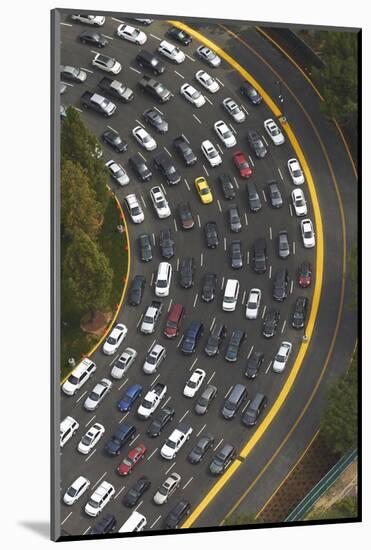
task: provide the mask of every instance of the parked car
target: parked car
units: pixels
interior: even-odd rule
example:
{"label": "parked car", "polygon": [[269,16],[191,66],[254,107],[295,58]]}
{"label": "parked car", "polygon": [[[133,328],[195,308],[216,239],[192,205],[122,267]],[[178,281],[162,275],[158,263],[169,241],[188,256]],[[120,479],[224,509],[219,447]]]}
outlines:
{"label": "parked car", "polygon": [[191,510],[190,504],[187,500],[181,499],[173,508],[169,513],[164,520],[163,525],[165,529],[176,529],[180,524],[190,513],[190,508]]}
{"label": "parked car", "polygon": [[201,322],[194,320],[190,324],[184,334],[180,348],[182,352],[187,355],[192,354],[196,350],[197,344],[199,340],[203,333],[203,325]]}
{"label": "parked car", "polygon": [[120,323],[115,325],[115,326],[111,331],[104,344],[102,350],[105,355],[113,355],[118,349],[124,340],[127,334],[127,329],[126,325]]}
{"label": "parked car", "polygon": [[217,225],[215,221],[210,221],[205,224],[204,229],[206,244],[208,248],[215,249],[219,244],[218,226]]}
{"label": "parked car", "polygon": [[116,530],[117,521],[114,515],[110,514],[106,514],[101,520],[92,527],[90,527],[87,533],[89,535],[105,535],[110,533]]}
{"label": "parked car", "polygon": [[302,220],[300,225],[301,229],[302,238],[304,247],[307,248],[313,248],[315,245],[315,234],[312,222],[309,218],[305,218],[307,219]]}
{"label": "parked car", "polygon": [[115,490],[114,486],[106,481],[102,481],[98,487],[95,490],[86,504],[84,509],[86,514],[92,517],[96,517],[104,508],[109,502],[115,494]]}
{"label": "parked car", "polygon": [[100,34],[92,30],[87,30],[82,32],[79,36],[79,40],[80,40],[82,44],[89,44],[94,46],[95,47],[102,48],[108,45],[108,39],[107,39]]}
{"label": "parked car", "polygon": [[292,350],[292,343],[285,341],[282,342],[278,351],[274,359],[272,368],[273,372],[280,373],[284,370],[286,366]]}
{"label": "parked car", "polygon": [[216,288],[217,276],[215,273],[207,272],[203,277],[202,284],[201,297],[203,301],[207,302],[211,302],[215,298]]}
{"label": "parked car", "polygon": [[93,389],[89,394],[84,402],[84,406],[85,410],[90,411],[95,411],[103,400],[108,394],[112,388],[112,382],[106,378],[103,378],[97,383]]}
{"label": "parked car", "polygon": [[86,81],[87,77],[87,74],[83,69],[72,66],[66,65],[61,65],[60,68],[60,75],[61,79],[69,81],[76,83],[82,83]]}
{"label": "parked car", "polygon": [[74,481],[69,487],[66,491],[63,497],[63,502],[68,506],[73,505],[86,491],[90,485],[90,481],[86,478],[82,476],[78,476]]}
{"label": "parked car", "polygon": [[264,121],[264,127],[267,133],[274,145],[278,146],[284,144],[285,142],[285,138],[281,130],[273,119],[268,119]]}
{"label": "parked car", "polygon": [[165,69],[165,65],[158,57],[151,53],[145,50],[141,50],[136,56],[136,60],[139,66],[144,69],[148,70],[156,76],[164,73]]}
{"label": "parked car", "polygon": [[159,53],[165,57],[169,60],[176,64],[179,64],[185,61],[185,55],[181,49],[166,40],[164,40],[159,43],[158,49]]}
{"label": "parked car", "polygon": [[130,103],[134,98],[134,92],[127,86],[121,82],[108,77],[104,77],[98,84],[98,87],[103,93],[116,99],[123,103]]}
{"label": "parked car", "polygon": [[104,16],[80,14],[71,14],[71,19],[80,22],[78,23],[82,23],[94,26],[100,26],[104,25],[105,21],[105,17]]}
{"label": "parked car", "polygon": [[128,174],[122,166],[122,165],[113,160],[109,160],[106,164],[111,176],[119,185],[124,186],[128,185],[130,181]]}
{"label": "parked car", "polygon": [[292,318],[292,327],[296,329],[300,329],[304,327],[308,310],[308,302],[309,304],[308,298],[304,296],[301,296],[296,299],[295,304],[293,311]]}
{"label": "parked car", "polygon": [[220,90],[220,86],[217,80],[211,76],[205,71],[203,70],[198,70],[195,75],[195,79],[207,90],[211,93],[215,93]]}
{"label": "parked car", "polygon": [[243,259],[242,244],[241,240],[232,240],[230,246],[230,255],[231,267],[234,269],[239,269],[243,267]]}
{"label": "parked car", "polygon": [[237,123],[241,123],[245,121],[246,119],[246,115],[244,111],[242,109],[232,98],[228,97],[223,100],[223,106],[224,108],[233,120]]}
{"label": "parked car", "polygon": [[183,202],[179,203],[178,208],[178,212],[182,228],[186,230],[191,229],[194,227],[194,220],[192,210],[190,205],[188,201]]}
{"label": "parked car", "polygon": [[153,108],[148,108],[143,113],[143,119],[159,132],[161,134],[165,134],[168,130],[168,123],[163,116],[157,109]]}
{"label": "parked car", "polygon": [[143,222],[144,220],[144,215],[143,211],[135,194],[133,192],[132,194],[126,195],[124,198],[125,203],[130,215],[132,221],[137,224]]}
{"label": "parked car", "polygon": [[277,301],[282,302],[287,296],[287,292],[289,280],[289,276],[288,272],[286,268],[280,268],[276,273],[274,277],[273,286],[273,298]]}
{"label": "parked car", "polygon": [[305,288],[309,287],[311,284],[312,272],[312,268],[310,263],[305,261],[300,264],[298,271],[298,283],[300,287]]}
{"label": "parked car", "polygon": [[155,437],[159,436],[167,424],[173,420],[175,414],[175,410],[169,406],[165,406],[167,407],[162,408],[151,421],[147,428],[146,432],[149,437]]}
{"label": "parked car", "polygon": [[257,158],[263,158],[265,157],[267,153],[267,149],[262,138],[258,133],[257,131],[253,130],[249,130],[247,135],[248,141],[252,150]]}
{"label": "parked car", "polygon": [[152,172],[149,168],[146,161],[142,156],[136,153],[129,158],[129,163],[135,172],[138,177],[143,181],[148,181],[152,176]]}
{"label": "parked car", "polygon": [[180,486],[181,481],[181,477],[177,472],[172,472],[166,479],[158,490],[155,494],[153,498],[154,504],[161,505],[167,502],[170,497]]}
{"label": "parked car", "polygon": [[210,140],[204,140],[201,144],[201,150],[204,156],[209,163],[211,167],[215,167],[221,164],[222,164],[222,159],[219,153],[213,144]]}
{"label": "parked car", "polygon": [[278,236],[278,254],[281,259],[285,259],[289,257],[291,252],[290,251],[290,246],[289,241],[288,234],[287,230],[280,230]]}
{"label": "parked car", "polygon": [[246,332],[240,329],[235,329],[232,333],[229,341],[227,349],[225,355],[225,359],[230,362],[234,362],[237,361],[240,348],[246,337]]}
{"label": "parked car", "polygon": [[93,66],[102,70],[105,72],[117,75],[117,74],[121,72],[122,68],[121,64],[113,58],[109,56],[101,54],[96,54],[92,61]]}
{"label": "parked car", "polygon": [[190,103],[195,107],[198,108],[202,107],[206,102],[205,98],[201,92],[193,86],[188,83],[184,83],[180,88],[180,94]]}
{"label": "parked car", "polygon": [[105,450],[108,455],[115,456],[119,455],[121,451],[124,446],[135,438],[136,430],[135,426],[131,424],[123,422],[119,426],[109,441],[105,444]]}
{"label": "parked car", "polygon": [[254,240],[253,247],[253,252],[252,256],[253,262],[253,268],[255,272],[260,274],[266,272],[267,266],[267,246],[265,238],[259,238]]}
{"label": "parked car", "polygon": [[157,144],[153,137],[141,126],[139,125],[132,130],[132,134],[133,136],[139,144],[140,145],[147,151],[152,151],[157,148]]}
{"label": "parked car", "polygon": [[256,319],[258,316],[259,309],[261,300],[261,290],[257,288],[253,288],[249,293],[247,300],[246,307],[246,318],[249,319]]}
{"label": "parked car", "polygon": [[196,55],[203,61],[211,67],[215,68],[220,66],[221,62],[220,58],[214,51],[207,47],[202,45],[198,47],[196,51]]}
{"label": "parked car", "polygon": [[174,303],[171,307],[168,313],[166,323],[165,322],[164,335],[168,338],[173,338],[177,336],[181,327],[185,313],[185,309],[183,305],[178,303]]}
{"label": "parked car", "polygon": [[186,257],[181,259],[179,267],[179,282],[181,287],[187,289],[192,287],[194,283],[194,270],[195,272],[194,263],[194,257]]}
{"label": "parked car", "polygon": [[150,236],[147,234],[143,233],[138,236],[138,238],[139,252],[141,261],[146,262],[151,261],[153,257],[152,252],[152,248]]}
{"label": "parked car", "polygon": [[192,41],[192,37],[187,33],[183,30],[173,26],[169,29],[168,29],[166,34],[173,39],[177,40],[179,42],[183,45],[188,46]]}
{"label": "parked car", "polygon": [[128,303],[133,306],[137,306],[141,303],[145,287],[146,278],[142,275],[135,275],[131,283],[129,291],[128,299]]}
{"label": "parked car", "polygon": [[231,200],[235,198],[236,194],[231,178],[228,174],[224,173],[224,174],[219,175],[219,182],[220,182],[224,198],[228,200]]}
{"label": "parked car", "polygon": [[126,507],[133,508],[137,504],[144,494],[150,488],[151,482],[147,476],[141,476],[129,490],[125,495],[123,499],[123,503]]}
{"label": "parked car", "polygon": [[168,202],[165,197],[165,195],[160,186],[155,186],[150,189],[150,194],[153,206],[159,219],[163,219],[167,218],[171,215],[171,211]]}
{"label": "parked car", "polygon": [[259,211],[262,207],[261,199],[260,198],[259,193],[255,184],[253,181],[249,181],[246,185],[246,189],[248,201],[248,203],[250,211],[254,212],[254,213]]}
{"label": "parked car", "polygon": [[105,131],[104,131],[102,135],[102,139],[105,143],[111,147],[118,153],[124,152],[127,151],[128,147],[128,143],[124,140],[121,137],[117,132],[109,129]]}
{"label": "parked car", "polygon": [[143,366],[143,372],[146,374],[154,374],[166,356],[166,351],[165,347],[155,342],[150,349],[145,359]]}
{"label": "parked car", "polygon": [[268,182],[268,186],[269,194],[271,205],[274,208],[281,208],[283,205],[283,200],[281,192],[278,183],[274,180],[272,180]]}
{"label": "parked car", "polygon": [[122,379],[123,375],[127,372],[134,362],[137,356],[137,351],[131,347],[127,347],[124,351],[120,356],[113,366],[110,374],[112,378],[117,379]]}
{"label": "parked car", "polygon": [[223,322],[216,320],[210,332],[205,348],[205,353],[210,357],[214,356],[218,354],[223,341],[225,337],[227,332],[226,327]]}
{"label": "parked car", "polygon": [[196,368],[193,372],[190,377],[187,381],[184,387],[183,391],[183,395],[186,397],[193,398],[199,389],[207,373],[202,369]]}
{"label": "parked car", "polygon": [[122,396],[119,400],[117,404],[118,409],[122,412],[126,412],[131,410],[136,401],[142,396],[143,388],[140,384],[133,384],[126,389]]}
{"label": "parked car", "polygon": [[105,429],[103,425],[99,423],[94,423],[87,431],[82,437],[76,449],[82,454],[86,455],[90,453],[93,448],[94,448],[105,433]]}
{"label": "parked car", "polygon": [[162,258],[167,259],[171,259],[174,255],[174,248],[175,240],[174,242],[171,228],[165,228],[160,231],[159,242],[161,253]]}
{"label": "parked car", "polygon": [[230,230],[233,232],[240,232],[242,229],[242,227],[240,215],[238,207],[235,203],[228,208],[228,218]]}
{"label": "parked car", "polygon": [[203,459],[209,450],[213,448],[215,440],[214,435],[207,433],[202,435],[201,435],[195,446],[193,448],[188,455],[188,459],[191,464],[199,464]]}
{"label": "parked car", "polygon": [[247,98],[251,104],[256,105],[260,104],[262,100],[261,96],[257,91],[249,82],[245,81],[240,87],[240,92],[243,96]]}
{"label": "parked car", "polygon": [[289,173],[292,180],[295,185],[299,185],[304,184],[305,180],[304,174],[298,161],[296,158],[292,158],[288,160],[287,164]]}
{"label": "parked car", "polygon": [[214,129],[217,135],[227,149],[235,146],[237,142],[235,136],[230,128],[222,119],[214,123]]}
{"label": "parked car", "polygon": [[142,45],[146,43],[147,39],[147,35],[141,30],[130,25],[125,24],[121,24],[117,29],[117,34],[120,38],[137,45]]}
{"label": "parked car", "polygon": [[262,352],[257,351],[253,351],[247,361],[247,366],[245,372],[245,376],[249,379],[255,379],[264,361],[264,353]]}
{"label": "parked car", "polygon": [[138,463],[145,458],[145,456],[147,449],[144,444],[140,443],[130,450],[128,454],[122,461],[117,468],[117,473],[122,476],[125,476],[130,474]]}
{"label": "parked car", "polygon": [[242,418],[242,423],[248,427],[253,427],[257,422],[260,415],[267,406],[267,399],[265,395],[261,393],[257,393],[251,401]]}
{"label": "parked car", "polygon": [[209,384],[203,391],[201,395],[198,399],[195,405],[195,413],[199,415],[203,415],[207,413],[210,406],[217,394],[217,388],[213,385]]}
{"label": "parked car", "polygon": [[187,167],[193,165],[197,162],[197,158],[190,146],[188,142],[183,136],[179,136],[173,140],[173,146],[177,152],[182,158]]}
{"label": "parked car", "polygon": [[161,152],[154,157],[154,165],[157,170],[163,175],[169,185],[175,185],[179,183],[181,179],[181,177],[177,170],[175,165],[171,158],[165,153]]}
{"label": "parked car", "polygon": [[303,190],[299,188],[297,188],[293,190],[291,194],[293,207],[295,212],[296,216],[301,217],[307,215],[308,210],[306,201]]}
{"label": "parked car", "polygon": [[269,308],[266,312],[263,323],[262,333],[265,338],[270,338],[274,336],[276,332],[278,324],[280,320],[280,311],[272,308]]}
{"label": "parked car", "polygon": [[221,475],[230,465],[234,459],[236,455],[236,450],[234,446],[230,444],[224,444],[222,448],[215,454],[209,466],[209,472],[214,475]]}
{"label": "parked car", "polygon": [[233,154],[233,160],[236,167],[239,172],[241,178],[249,178],[252,174],[252,169],[249,164],[244,154],[240,149]]}

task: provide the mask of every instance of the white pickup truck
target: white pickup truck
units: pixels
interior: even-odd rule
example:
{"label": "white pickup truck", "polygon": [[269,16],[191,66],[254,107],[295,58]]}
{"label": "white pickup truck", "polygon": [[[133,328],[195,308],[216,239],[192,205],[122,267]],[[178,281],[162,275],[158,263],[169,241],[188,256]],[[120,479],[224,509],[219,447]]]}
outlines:
{"label": "white pickup truck", "polygon": [[152,334],[155,330],[156,325],[161,313],[163,308],[163,304],[159,301],[153,300],[150,306],[148,306],[144,314],[142,322],[140,327],[140,331],[144,334]]}
{"label": "white pickup truck", "polygon": [[165,396],[167,392],[167,386],[161,383],[157,383],[154,388],[147,392],[143,400],[139,406],[137,410],[137,414],[140,418],[145,419],[149,418],[157,408]]}
{"label": "white pickup truck", "polygon": [[184,444],[190,437],[194,429],[188,425],[184,423],[180,423],[176,429],[174,429],[162,447],[160,451],[161,456],[167,460],[171,460],[175,458],[178,452]]}

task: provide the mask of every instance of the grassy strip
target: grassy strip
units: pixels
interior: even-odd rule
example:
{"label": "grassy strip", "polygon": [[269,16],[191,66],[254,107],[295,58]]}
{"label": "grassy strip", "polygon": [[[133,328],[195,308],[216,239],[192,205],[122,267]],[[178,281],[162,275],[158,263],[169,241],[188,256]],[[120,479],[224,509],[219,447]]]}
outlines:
{"label": "grassy strip", "polygon": [[[128,258],[126,234],[122,235],[117,230],[117,225],[121,224],[119,213],[114,198],[110,198],[104,217],[104,221],[102,227],[98,240],[99,247],[103,250],[109,261],[110,265],[114,272],[113,282],[111,295],[106,309],[114,312],[120,299],[128,267]],[[81,330],[80,325],[80,317],[68,317],[68,327],[62,324],[61,329],[61,380],[67,375],[70,370],[67,362],[69,357],[74,357],[77,364],[81,360],[82,356],[88,352],[99,339],[99,337],[94,335],[88,334]],[[63,261],[64,250],[62,246],[61,256]]]}

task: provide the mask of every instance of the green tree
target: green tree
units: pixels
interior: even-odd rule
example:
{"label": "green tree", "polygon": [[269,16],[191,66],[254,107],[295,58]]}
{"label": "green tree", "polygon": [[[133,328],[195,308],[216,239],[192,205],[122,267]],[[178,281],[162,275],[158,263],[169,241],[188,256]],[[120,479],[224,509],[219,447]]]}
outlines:
{"label": "green tree", "polygon": [[357,416],[358,412],[357,385],[357,360],[355,356],[349,369],[343,376],[328,385],[326,393],[326,404],[322,413],[321,418],[320,431],[326,443],[333,452],[343,454],[357,446]]}
{"label": "green tree", "polygon": [[61,223],[63,227],[63,231],[67,236],[72,237],[75,233],[76,229],[80,229],[93,239],[95,239],[100,231],[102,220],[102,205],[96,199],[96,192],[90,187],[88,177],[80,165],[68,160],[63,162],[61,172]]}
{"label": "green tree", "polygon": [[92,317],[97,310],[106,307],[111,293],[113,277],[113,272],[106,257],[103,252],[99,250],[93,240],[80,229],[76,229],[73,240],[69,245],[66,252],[62,267],[62,288],[63,300],[66,304],[66,308],[78,314],[91,313]]}
{"label": "green tree", "polygon": [[64,120],[61,131],[61,157],[62,161],[70,160],[80,165],[85,171],[92,187],[95,191],[97,200],[101,203],[103,209],[107,206],[108,200],[108,195],[106,187],[110,182],[109,175],[105,162],[101,153],[101,148],[96,137],[88,128],[85,124],[79,112],[70,105],[67,109],[67,118]]}
{"label": "green tree", "polygon": [[323,510],[314,511],[308,515],[306,519],[313,520],[322,520],[339,519],[356,518],[358,515],[358,503],[357,498],[353,497],[345,497],[337,502],[327,509]]}

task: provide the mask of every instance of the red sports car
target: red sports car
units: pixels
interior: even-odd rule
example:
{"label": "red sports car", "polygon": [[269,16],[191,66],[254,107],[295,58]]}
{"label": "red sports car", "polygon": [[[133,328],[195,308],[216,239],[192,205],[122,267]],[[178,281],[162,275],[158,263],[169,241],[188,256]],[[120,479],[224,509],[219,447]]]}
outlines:
{"label": "red sports car", "polygon": [[300,266],[298,272],[298,282],[300,287],[305,288],[309,287],[311,283],[312,272],[312,268],[310,263],[306,262],[303,262]]}
{"label": "red sports car", "polygon": [[248,163],[248,162],[245,156],[242,151],[238,150],[233,155],[233,160],[235,164],[235,165],[239,171],[242,178],[247,178],[251,176],[252,174],[252,170]]}
{"label": "red sports car", "polygon": [[124,476],[130,474],[134,467],[140,460],[144,458],[146,451],[147,453],[147,448],[143,444],[139,444],[128,453],[127,457],[123,459],[123,460],[117,469],[118,474]]}

